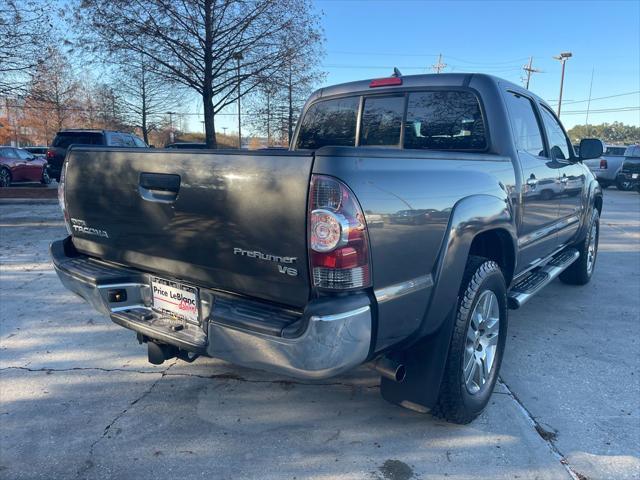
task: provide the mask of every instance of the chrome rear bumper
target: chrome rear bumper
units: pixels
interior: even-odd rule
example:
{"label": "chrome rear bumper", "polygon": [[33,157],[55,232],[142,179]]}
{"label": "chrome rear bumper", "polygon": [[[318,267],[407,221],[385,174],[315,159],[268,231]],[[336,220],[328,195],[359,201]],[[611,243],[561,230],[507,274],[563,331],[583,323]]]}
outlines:
{"label": "chrome rear bumper", "polygon": [[[109,316],[116,323],[134,331],[148,339],[173,345],[183,350],[222,359],[240,365],[274,372],[302,379],[320,379],[335,376],[364,362],[369,358],[372,336],[372,312],[367,295],[347,297],[319,305],[310,305],[296,322],[301,327],[289,329],[298,332],[294,335],[272,335],[216,321],[216,309],[210,305],[201,325],[187,325],[180,331],[171,330],[176,324],[151,308],[150,274],[102,262],[75,252],[70,241],[66,239],[51,244],[51,254],[55,269],[63,285],[83,298],[97,310]],[[115,290],[126,291],[126,301],[109,302],[109,293]]]}

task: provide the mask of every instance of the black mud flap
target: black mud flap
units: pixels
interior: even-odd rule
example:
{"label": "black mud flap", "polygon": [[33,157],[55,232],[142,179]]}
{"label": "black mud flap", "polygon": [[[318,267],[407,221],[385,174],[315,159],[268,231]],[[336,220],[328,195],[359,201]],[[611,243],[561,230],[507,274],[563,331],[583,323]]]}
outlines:
{"label": "black mud flap", "polygon": [[386,378],[381,377],[381,395],[387,401],[419,412],[426,413],[436,404],[446,364],[454,324],[453,317],[455,313],[455,307],[437,331],[419,341],[405,350],[389,356],[401,363],[406,367],[406,376],[403,382],[398,383]]}

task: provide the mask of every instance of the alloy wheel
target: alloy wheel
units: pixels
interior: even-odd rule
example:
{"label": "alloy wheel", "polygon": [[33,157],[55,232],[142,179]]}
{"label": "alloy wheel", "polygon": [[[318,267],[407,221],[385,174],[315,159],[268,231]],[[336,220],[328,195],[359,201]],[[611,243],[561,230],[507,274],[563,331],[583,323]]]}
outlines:
{"label": "alloy wheel", "polygon": [[9,173],[6,169],[2,168],[4,169],[0,169],[0,187],[9,187],[11,182]]}
{"label": "alloy wheel", "polygon": [[493,291],[487,289],[480,296],[471,315],[466,338],[463,366],[463,376],[467,390],[472,394],[478,393],[489,380],[495,360],[499,336],[500,318],[500,309],[497,297]]}
{"label": "alloy wheel", "polygon": [[589,238],[589,242],[587,250],[587,262],[586,266],[588,275],[592,275],[591,274],[593,270],[597,253],[597,225],[594,221],[590,229]]}

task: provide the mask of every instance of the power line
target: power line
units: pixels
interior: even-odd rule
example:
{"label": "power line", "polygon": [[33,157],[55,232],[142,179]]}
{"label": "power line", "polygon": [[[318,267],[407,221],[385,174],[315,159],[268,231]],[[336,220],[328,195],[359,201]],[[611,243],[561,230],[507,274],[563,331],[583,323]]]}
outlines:
{"label": "power line", "polygon": [[[632,95],[640,93],[640,89],[636,91],[628,92],[624,93],[606,96],[593,98],[590,99],[592,101],[600,100],[619,97],[624,96]],[[584,99],[585,100],[568,101],[566,101],[562,102],[566,105],[567,104],[572,104],[589,102],[589,99]],[[548,103],[557,103],[557,101],[552,101]]]}
{"label": "power line", "polygon": [[[640,106],[636,106],[634,107],[628,107],[614,108],[602,109],[592,110],[594,109],[589,110],[589,114],[605,113],[628,112],[636,111],[640,110]],[[587,110],[575,110],[571,111],[564,111],[563,114],[583,114],[587,113]]]}
{"label": "power line", "polygon": [[[431,57],[436,58],[443,54],[426,53],[422,54],[399,53],[383,52],[367,52],[345,51],[334,50],[327,53],[330,53],[343,55],[359,55],[382,56],[405,57]],[[515,64],[527,59],[527,57],[523,57],[515,59],[495,62],[487,62],[463,59],[461,58],[448,55],[448,57],[461,63],[476,65],[499,66],[507,64]]]}

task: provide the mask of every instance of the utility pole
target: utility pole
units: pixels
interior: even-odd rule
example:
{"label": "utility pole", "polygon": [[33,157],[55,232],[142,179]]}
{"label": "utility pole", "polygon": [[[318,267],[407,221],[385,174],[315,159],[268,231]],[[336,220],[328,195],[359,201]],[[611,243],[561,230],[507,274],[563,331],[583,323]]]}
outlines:
{"label": "utility pole", "polygon": [[223,131],[223,133],[226,137],[226,132],[228,128],[229,127],[222,127]]}
{"label": "utility pole", "polygon": [[533,73],[541,73],[542,71],[533,67],[532,64],[532,57],[529,58],[529,62],[527,65],[523,66],[523,69],[526,73],[526,84],[525,89],[529,89],[530,80]]}
{"label": "utility pole", "polygon": [[243,58],[242,53],[238,52],[231,57],[237,61],[237,82],[238,100],[237,98],[238,106],[238,148],[241,149],[241,143],[242,139],[241,130],[241,109],[240,80],[240,63]]}
{"label": "utility pole", "polygon": [[565,72],[565,64],[567,59],[572,57],[572,52],[563,52],[558,56],[554,56],[553,58],[560,61],[562,65],[559,100],[557,112],[558,118],[560,117],[562,100],[563,91],[563,87]]}
{"label": "utility pole", "polygon": [[169,111],[165,113],[168,114],[170,118],[170,142],[173,143],[174,141],[173,121],[173,115],[177,113],[173,111]]}
{"label": "utility pole", "polygon": [[442,62],[442,54],[439,54],[438,61],[437,63],[431,66],[432,70],[436,72],[438,74],[448,65]]}

